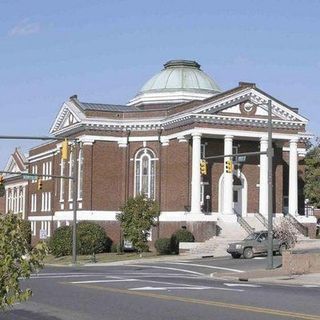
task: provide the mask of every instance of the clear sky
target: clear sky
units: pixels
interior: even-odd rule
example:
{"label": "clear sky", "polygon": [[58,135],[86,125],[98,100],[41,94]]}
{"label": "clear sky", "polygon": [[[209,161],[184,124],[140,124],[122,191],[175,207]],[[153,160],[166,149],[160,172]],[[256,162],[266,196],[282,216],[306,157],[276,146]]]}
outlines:
{"label": "clear sky", "polygon": [[[164,0],[158,1],[120,0],[116,1],[60,0],[51,1],[35,0],[0,0],[0,102],[1,118],[0,135],[48,135],[50,127],[62,103],[75,93],[81,101],[124,104],[133,97],[148,79],[162,68],[163,63],[171,59],[191,59],[199,62],[203,70],[215,79],[222,89],[226,90],[237,86],[239,81],[255,82],[263,90],[293,107],[299,107],[300,113],[310,119],[309,131],[319,135],[320,111],[320,0],[282,0],[186,1]],[[15,146],[22,146],[25,152],[35,142],[0,141],[0,168],[4,167]]]}

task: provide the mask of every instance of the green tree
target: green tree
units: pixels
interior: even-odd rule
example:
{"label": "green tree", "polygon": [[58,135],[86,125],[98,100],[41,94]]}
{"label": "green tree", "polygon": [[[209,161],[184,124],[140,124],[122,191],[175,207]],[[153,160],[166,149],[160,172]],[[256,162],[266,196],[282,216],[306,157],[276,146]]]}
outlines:
{"label": "green tree", "polygon": [[21,290],[19,280],[29,278],[31,273],[43,267],[42,261],[47,251],[45,243],[39,243],[35,248],[31,249],[28,240],[23,232],[25,224],[19,215],[8,213],[8,214],[0,216],[0,309],[3,309],[15,303],[27,300],[33,292],[29,289]]}
{"label": "green tree", "polygon": [[140,195],[134,198],[129,198],[125,204],[121,209],[121,213],[117,215],[117,220],[119,221],[124,234],[124,236],[127,240],[131,241],[134,247],[140,252],[148,251],[147,239],[149,235],[151,227],[156,225],[155,220],[159,215],[159,207],[156,201],[151,200],[142,195]]}
{"label": "green tree", "polygon": [[316,207],[320,207],[320,149],[319,140],[318,138],[316,144],[310,148],[306,156],[305,161],[305,186],[304,188],[305,198],[308,199],[310,204]]}

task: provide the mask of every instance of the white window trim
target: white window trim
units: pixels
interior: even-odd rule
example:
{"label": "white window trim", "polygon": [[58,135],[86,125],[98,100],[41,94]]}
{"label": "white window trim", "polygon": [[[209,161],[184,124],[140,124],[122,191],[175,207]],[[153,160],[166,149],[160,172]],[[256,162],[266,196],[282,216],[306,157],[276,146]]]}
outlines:
{"label": "white window trim", "polygon": [[[145,156],[149,157],[148,158],[148,178],[149,176],[148,183],[148,194],[145,195],[149,198],[150,198],[151,188],[151,163],[154,162],[154,186],[153,185],[154,191],[154,196],[153,200],[155,199],[156,195],[156,162],[157,158],[155,156],[154,151],[149,148],[142,148],[144,149],[139,149],[136,153],[134,161],[135,165],[134,166],[134,196],[136,196],[141,193],[140,192],[142,185],[142,158]],[[137,193],[137,186],[136,188],[137,181],[137,177],[136,173],[137,167],[137,162],[139,161],[140,172],[139,181],[140,190]],[[150,151],[151,155],[147,152]],[[139,159],[138,157],[139,154]]]}

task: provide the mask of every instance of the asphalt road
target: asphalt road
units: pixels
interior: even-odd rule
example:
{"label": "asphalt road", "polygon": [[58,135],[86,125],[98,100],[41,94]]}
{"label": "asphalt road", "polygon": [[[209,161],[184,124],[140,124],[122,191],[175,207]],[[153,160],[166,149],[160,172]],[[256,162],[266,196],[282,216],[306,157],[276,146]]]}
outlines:
{"label": "asphalt road", "polygon": [[[267,265],[264,257],[252,260],[212,259],[156,263],[145,262],[141,264],[120,266],[71,268],[71,267],[47,268],[23,284],[32,288],[34,295],[28,302],[15,305],[12,310],[0,313],[0,319],[11,320],[79,320],[108,319],[112,320],[127,319],[134,320],[155,319],[184,319],[224,319],[228,320],[237,319],[305,319],[320,320],[320,307],[319,303],[320,287],[312,287],[234,282],[213,279],[208,276],[212,273],[218,276],[228,271],[239,272],[259,268]],[[275,257],[275,263],[281,263],[280,257]]]}

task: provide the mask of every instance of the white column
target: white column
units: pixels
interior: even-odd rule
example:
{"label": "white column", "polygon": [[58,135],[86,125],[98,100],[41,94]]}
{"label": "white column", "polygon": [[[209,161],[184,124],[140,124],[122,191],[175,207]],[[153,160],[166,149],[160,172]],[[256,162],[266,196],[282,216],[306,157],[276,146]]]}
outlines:
{"label": "white column", "polygon": [[[259,211],[263,216],[268,217],[268,158],[266,154],[262,154],[264,155],[260,155],[260,171],[259,192]],[[268,139],[266,138],[261,138],[260,143],[260,151],[263,152],[267,151],[268,147]]]}
{"label": "white column", "polygon": [[193,141],[192,144],[192,180],[191,201],[191,213],[198,214],[201,212],[200,199],[200,185],[201,181],[200,168],[200,162],[201,140],[201,134],[199,133],[193,133],[192,136]]}
{"label": "white column", "polygon": [[290,140],[289,162],[289,206],[288,210],[290,214],[295,215],[299,214],[298,213],[298,160],[297,145],[298,139],[294,139]]}
{"label": "white column", "polygon": [[[225,163],[226,161],[231,159],[231,157],[225,157],[224,160],[224,169],[223,200],[223,214],[233,214],[233,173],[227,173]],[[224,153],[225,155],[232,154],[233,138],[233,136],[228,136],[227,134],[224,138]]]}

